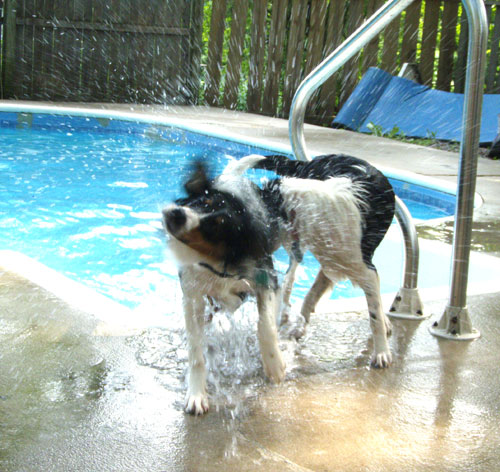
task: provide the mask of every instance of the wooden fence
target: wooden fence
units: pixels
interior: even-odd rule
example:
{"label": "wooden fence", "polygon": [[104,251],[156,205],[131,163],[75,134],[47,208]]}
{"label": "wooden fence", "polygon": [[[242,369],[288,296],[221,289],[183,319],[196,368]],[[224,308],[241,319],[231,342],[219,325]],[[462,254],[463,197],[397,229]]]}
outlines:
{"label": "wooden fence", "polygon": [[[383,4],[383,0],[268,0],[239,1],[213,0],[210,15],[210,33],[206,48],[206,58],[204,100],[208,105],[246,109],[251,112],[287,117],[295,90],[302,79],[366,19]],[[459,0],[417,0],[334,76],[324,84],[309,106],[307,121],[328,123],[344,102],[368,67],[376,66],[396,74],[403,63],[417,63],[423,83],[447,91],[462,92],[464,88],[467,41],[467,25],[465,12]],[[490,26],[485,92],[500,93],[498,54],[500,35],[500,17],[497,2],[486,2]]]}
{"label": "wooden fence", "polygon": [[202,7],[202,0],[22,0],[3,0],[3,10],[2,98],[41,100],[188,103],[196,101],[198,92]]}
{"label": "wooden fence", "polygon": [[[0,0],[3,13],[2,23],[1,98],[83,101],[185,103],[202,103],[287,118],[295,90],[302,79],[382,4],[383,0],[51,0]],[[311,101],[307,116],[307,121],[329,123],[368,67],[375,66],[396,74],[403,63],[417,63],[423,82],[439,89],[460,92],[464,89],[467,36],[466,16],[459,0],[416,0],[413,4],[322,87]],[[490,26],[485,92],[500,93],[499,60],[500,18],[498,2],[486,2]],[[202,41],[202,20],[209,32],[206,41]]]}

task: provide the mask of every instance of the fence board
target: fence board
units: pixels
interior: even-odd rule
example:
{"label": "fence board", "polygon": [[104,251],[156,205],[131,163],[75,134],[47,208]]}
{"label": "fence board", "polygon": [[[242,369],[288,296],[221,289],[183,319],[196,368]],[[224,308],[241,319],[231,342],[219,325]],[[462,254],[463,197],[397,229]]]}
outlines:
{"label": "fence board", "polygon": [[229,42],[228,61],[224,94],[224,107],[231,109],[236,108],[238,96],[240,77],[240,72],[243,55],[245,30],[246,24],[246,17],[248,9],[248,0],[241,0],[234,4],[231,25],[231,34]]}
{"label": "fence board", "polygon": [[[191,49],[191,58],[188,62],[190,69],[188,73],[189,80],[187,82],[187,86],[191,99],[191,103],[198,103],[198,91],[201,80],[201,63],[202,49],[203,27],[203,0],[193,0],[191,3],[190,17],[185,18],[185,24],[191,24],[189,39],[184,41]],[[153,55],[156,48],[154,46]],[[154,82],[153,87],[157,86]]]}
{"label": "fence board", "polygon": [[[346,8],[346,4],[345,0],[339,0],[335,1],[331,1],[329,7],[327,21],[327,27],[325,43],[325,55],[329,55],[341,44]],[[323,84],[320,92],[319,103],[323,110],[323,114],[326,120],[331,121],[337,105],[337,101],[338,89],[337,85],[340,73],[336,73]]]}
{"label": "fence board", "polygon": [[463,93],[465,88],[466,68],[467,60],[468,38],[468,25],[467,16],[463,8],[460,20],[460,33],[457,51],[457,59],[455,63],[453,75],[454,81],[454,91],[458,93]]}
{"label": "fence board", "polygon": [[262,108],[262,113],[268,115],[273,115],[277,114],[278,96],[280,86],[281,70],[283,62],[283,57],[286,21],[286,16],[287,0],[279,0],[273,2],[272,9],[272,15],[269,36],[268,59],[265,80]]}
{"label": "fence board", "polygon": [[[152,69],[151,56],[148,49],[149,42],[145,37],[145,33],[141,30],[147,20],[152,21],[148,16],[148,12],[151,6],[157,7],[157,0],[149,0],[149,2],[144,2],[140,5],[136,2],[131,2],[129,13],[129,23],[135,23],[137,28],[136,32],[129,34],[128,82],[129,86],[130,101],[135,102],[140,102],[147,101],[149,85],[151,76],[143,78],[143,69]],[[94,10],[94,18],[97,23],[99,17],[95,15],[95,8]],[[99,70],[106,70],[103,63]],[[103,34],[103,40],[106,41],[106,34]],[[103,10],[101,6],[101,15]]]}
{"label": "fence board", "polygon": [[486,73],[486,93],[498,93],[495,84],[497,80],[497,70],[499,55],[500,29],[500,12],[498,6],[495,14],[494,25],[493,30],[491,34],[490,46],[489,48],[490,52],[488,60],[488,67]]}
{"label": "fence board", "polygon": [[304,76],[307,76],[321,61],[323,53],[325,23],[323,20],[326,13],[327,3],[323,0],[311,0],[310,9],[310,13],[309,34],[307,44]]}
{"label": "fence board", "polygon": [[[87,24],[88,32],[81,26],[82,40],[82,71],[82,87],[83,85],[82,95],[86,100],[90,100],[92,96],[99,101],[105,101],[107,90],[107,78],[108,68],[102,71],[104,64],[103,56],[107,54],[107,42],[104,32],[93,28],[97,18],[101,18],[103,14],[103,6],[97,2],[94,2],[94,8],[87,8],[82,12],[84,13],[83,24]],[[103,80],[103,73],[106,73],[106,79]]]}
{"label": "fence board", "polygon": [[421,8],[421,0],[416,0],[407,8],[404,21],[403,39],[402,41],[400,62],[401,64],[408,63],[415,63],[417,55],[417,48],[419,29],[419,24]]}
{"label": "fence board", "polygon": [[446,91],[450,90],[451,81],[453,69],[453,57],[457,47],[456,40],[456,31],[458,8],[458,1],[452,0],[448,0],[444,2],[443,13],[441,25],[441,39],[439,49],[438,76],[437,77],[436,88]]}
{"label": "fence board", "polygon": [[381,64],[381,68],[390,73],[396,72],[398,59],[398,44],[400,28],[401,16],[398,16],[386,27],[383,33],[383,48]]}
{"label": "fence board", "polygon": [[[4,67],[2,71],[2,82],[11,85],[11,88],[14,89],[14,81],[16,69],[16,44],[20,43],[21,45],[22,36],[18,34],[16,24],[16,8],[21,8],[16,5],[16,0],[5,0],[4,6],[4,16],[5,20],[3,26],[5,32],[6,39],[3,43],[3,49]],[[4,90],[2,90],[2,99],[4,95]],[[7,94],[11,91],[7,90]]]}
{"label": "fence board", "polygon": [[[353,91],[358,80],[358,68],[360,53],[356,53],[346,64],[343,69],[343,76],[342,85],[339,98],[339,106],[341,106],[347,99]],[[349,14],[347,26],[348,35],[352,34],[361,24],[364,18],[363,8],[365,3],[361,0],[351,0],[349,4]]]}
{"label": "fence board", "polygon": [[[380,35],[378,35],[368,43],[364,49],[363,53],[361,69],[362,75],[369,67],[376,66],[378,62],[378,56],[380,39]],[[369,17],[384,3],[383,0],[369,0],[367,8],[367,17]]]}
{"label": "fence board", "polygon": [[214,106],[218,105],[219,97],[219,91],[222,63],[222,55],[224,35],[226,7],[226,0],[213,0],[212,7],[212,13],[210,27],[210,34],[207,64],[207,71],[205,97],[207,104]]}
{"label": "fence board", "polygon": [[422,39],[422,47],[420,59],[420,72],[423,83],[427,85],[432,83],[434,72],[435,53],[437,38],[440,8],[440,0],[426,0],[425,7],[424,21]]}
{"label": "fence board", "polygon": [[[109,84],[108,91],[111,96],[127,96],[127,70],[128,50],[126,42],[126,33],[119,31],[116,38],[110,46],[110,54],[114,59],[111,64],[108,72],[109,76]],[[129,2],[124,2],[120,0],[112,0],[111,6],[113,13],[112,17],[113,25],[120,25],[125,24],[128,20],[128,11],[130,6]],[[93,91],[89,88],[87,93],[90,95]]]}
{"label": "fence board", "polygon": [[68,95],[70,91],[78,90],[80,73],[79,68],[80,61],[78,59],[74,46],[69,29],[64,29],[59,27],[59,19],[64,18],[67,12],[67,3],[63,0],[54,0],[54,6],[52,14],[53,18],[50,20],[54,26],[53,31],[53,53],[52,58],[51,71],[64,71],[64,74],[53,74],[50,81],[51,89],[47,89],[48,96],[53,99],[57,97],[63,99]]}
{"label": "fence board", "polygon": [[[17,51],[23,56],[17,56],[25,59],[19,62],[21,66],[17,72],[22,75],[20,78],[21,88],[16,96],[27,99],[33,95],[33,85],[34,81],[32,79],[34,72],[34,56],[33,39],[35,35],[35,30],[34,26],[26,25],[18,25],[18,32],[20,28],[23,37],[22,44],[22,49]],[[36,0],[25,0],[23,3],[24,8],[21,10],[26,17],[33,17],[36,13]]]}
{"label": "fence board", "polygon": [[[324,19],[326,15],[327,6],[327,2],[319,0],[312,0],[310,8],[310,19],[309,30],[310,32],[307,44],[306,58],[304,74],[306,76],[320,63],[323,57],[325,42],[325,31],[326,23]],[[306,113],[310,117],[322,114],[318,109],[320,96],[319,90],[310,98]]]}
{"label": "fence board", "polygon": [[247,107],[250,112],[260,112],[262,101],[263,77],[265,53],[265,26],[267,14],[267,0],[254,0],[252,14],[251,37],[251,52],[249,62],[249,71],[247,101]]}
{"label": "fence board", "polygon": [[302,0],[292,2],[290,22],[290,28],[288,41],[286,66],[285,71],[283,97],[283,114],[288,115],[292,102],[294,94],[302,77],[304,46],[305,33],[307,14],[307,2]]}

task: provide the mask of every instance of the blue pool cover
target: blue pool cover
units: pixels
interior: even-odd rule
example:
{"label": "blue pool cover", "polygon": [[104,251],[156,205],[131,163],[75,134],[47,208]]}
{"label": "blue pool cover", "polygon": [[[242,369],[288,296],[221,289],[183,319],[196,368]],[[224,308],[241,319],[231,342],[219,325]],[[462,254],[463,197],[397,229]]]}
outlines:
{"label": "blue pool cover", "polygon": [[[360,82],[334,120],[333,126],[364,132],[372,132],[368,126],[371,122],[384,133],[393,132],[397,129],[407,137],[429,137],[442,140],[461,141],[464,95],[436,90],[404,78],[394,76],[377,68],[370,68],[365,74]],[[484,145],[491,143],[497,135],[497,116],[500,112],[500,94],[485,94],[483,104],[480,143]]]}

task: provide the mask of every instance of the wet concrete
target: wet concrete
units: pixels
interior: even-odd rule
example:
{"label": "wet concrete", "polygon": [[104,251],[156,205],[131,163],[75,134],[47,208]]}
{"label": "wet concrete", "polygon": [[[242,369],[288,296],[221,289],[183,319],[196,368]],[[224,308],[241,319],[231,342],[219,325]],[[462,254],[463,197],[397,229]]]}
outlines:
{"label": "wet concrete", "polygon": [[[255,339],[255,306],[248,304],[248,318],[223,329],[227,320],[218,317],[209,328],[211,411],[200,419],[182,413],[186,356],[180,307],[175,307],[165,326],[129,331],[102,328],[100,320],[53,295],[27,279],[0,267],[0,468],[1,472],[60,471],[349,471],[492,471],[500,469],[499,399],[500,389],[500,292],[469,297],[468,306],[475,326],[483,333],[475,342],[440,341],[429,334],[428,327],[443,311],[447,293],[424,305],[436,316],[420,323],[396,320],[390,342],[394,357],[393,367],[382,371],[368,368],[372,343],[366,311],[315,314],[306,337],[299,345],[282,340],[288,366],[286,382],[274,387],[264,380]],[[474,244],[485,252],[499,254],[500,228],[496,198],[500,193],[500,180],[495,177],[497,162],[485,163],[477,186],[485,201],[474,226]],[[243,114],[212,113],[217,127],[234,119],[233,127],[263,133],[258,125],[287,130],[283,120],[251,116],[246,123]],[[427,154],[427,173],[436,175],[458,158],[435,150],[433,155]],[[452,233],[450,223],[418,229],[422,236],[449,241]],[[395,155],[390,141],[377,140],[379,154]],[[419,147],[407,147],[407,171],[421,151]],[[314,128],[319,144],[340,135]],[[431,162],[443,160],[435,169]]]}
{"label": "wet concrete", "polygon": [[[500,371],[500,323],[497,294],[471,298],[469,306],[483,337],[472,343],[437,340],[428,333],[429,322],[416,323],[396,321],[390,343],[395,356],[394,366],[384,371],[368,368],[371,344],[367,317],[354,313],[315,315],[306,339],[287,351],[288,375],[283,386],[271,386],[264,381],[255,349],[251,365],[235,373],[232,380],[224,362],[213,358],[212,389],[215,381],[219,391],[212,391],[212,411],[204,418],[191,417],[182,413],[185,358],[182,330],[155,327],[137,335],[104,337],[92,335],[96,322],[27,282],[4,272],[0,277],[0,308],[2,316],[0,401],[2,440],[0,444],[1,471],[162,471],[281,470],[285,471],[426,470],[461,471],[477,470],[492,471],[499,467]],[[442,309],[441,303],[432,303],[427,308]]]}

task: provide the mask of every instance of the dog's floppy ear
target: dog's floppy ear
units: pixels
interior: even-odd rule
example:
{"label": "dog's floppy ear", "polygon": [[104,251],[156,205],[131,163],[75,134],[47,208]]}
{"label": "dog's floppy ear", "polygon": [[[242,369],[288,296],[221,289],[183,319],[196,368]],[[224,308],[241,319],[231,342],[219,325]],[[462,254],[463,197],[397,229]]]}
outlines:
{"label": "dog's floppy ear", "polygon": [[199,161],[195,163],[194,168],[189,179],[185,184],[184,187],[188,194],[195,195],[199,195],[203,194],[211,188],[211,181],[207,175],[206,167],[203,163]]}

